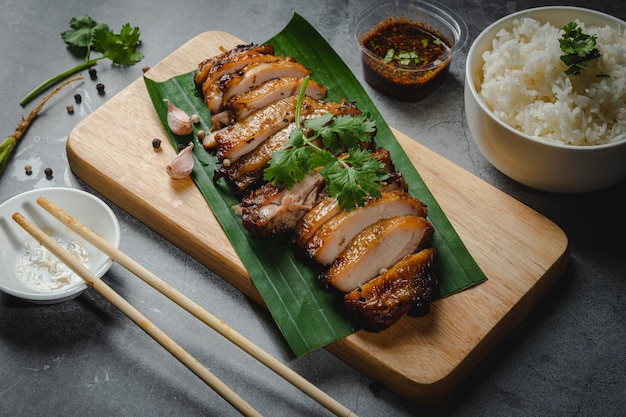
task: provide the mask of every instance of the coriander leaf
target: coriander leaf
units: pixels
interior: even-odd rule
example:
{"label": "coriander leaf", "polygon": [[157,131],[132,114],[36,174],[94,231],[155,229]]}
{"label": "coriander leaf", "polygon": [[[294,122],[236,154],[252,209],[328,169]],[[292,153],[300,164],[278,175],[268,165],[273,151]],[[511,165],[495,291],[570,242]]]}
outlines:
{"label": "coriander leaf", "polygon": [[325,178],[327,189],[329,196],[337,198],[338,202],[344,209],[349,210],[363,205],[368,197],[378,197],[380,194],[378,182],[382,181],[388,177],[388,173],[384,171],[384,164],[375,158],[370,151],[355,148],[350,151],[348,156],[342,159],[335,159],[336,163],[328,164],[321,169],[320,174]]}
{"label": "coriander leaf", "polygon": [[75,17],[70,20],[70,29],[61,33],[61,36],[64,42],[70,46],[81,48],[90,48],[92,44],[93,34],[96,28],[108,30],[107,24],[99,24],[90,17],[86,15],[84,16]]}
{"label": "coriander leaf", "polygon": [[324,126],[328,124],[331,120],[333,116],[332,113],[329,112],[319,117],[310,119],[306,119],[303,124],[307,128],[314,132],[315,135],[317,136],[322,129],[324,129]]}
{"label": "coriander leaf", "polygon": [[597,37],[584,34],[575,22],[570,22],[562,28],[564,33],[563,37],[559,39],[560,48],[563,53],[560,58],[568,67],[565,71],[566,74],[580,75],[581,71],[587,69],[590,61],[598,58],[602,55],[596,47],[596,43]]}
{"label": "coriander leaf", "polygon": [[370,142],[375,131],[375,125],[373,121],[369,120],[363,115],[354,116],[342,115],[333,118],[329,124],[332,115],[329,113],[317,119],[309,119],[304,122],[305,126],[314,132],[313,137],[320,137],[325,147],[334,153],[338,153],[350,148],[355,147],[361,142]]}
{"label": "coriander leaf", "polygon": [[328,151],[324,149],[319,149],[311,155],[309,162],[309,166],[316,168],[321,168],[320,174],[325,177],[331,172],[330,170],[335,166],[339,167],[339,161],[337,157]]}
{"label": "coriander leaf", "polygon": [[121,33],[116,34],[108,30],[95,30],[93,36],[93,45],[92,49],[103,54],[103,58],[105,57],[111,60],[114,64],[130,66],[138,62],[143,58],[143,54],[134,51],[139,41],[140,30],[136,27],[132,29],[128,23],[122,26]]}
{"label": "coriander leaf", "polygon": [[294,129],[291,133],[289,141],[284,148],[278,150],[272,153],[268,166],[264,171],[264,179],[277,186],[286,186],[291,189],[295,183],[303,180],[304,178],[313,168],[309,165],[310,156],[315,152],[314,148],[303,146],[303,134],[301,129]]}

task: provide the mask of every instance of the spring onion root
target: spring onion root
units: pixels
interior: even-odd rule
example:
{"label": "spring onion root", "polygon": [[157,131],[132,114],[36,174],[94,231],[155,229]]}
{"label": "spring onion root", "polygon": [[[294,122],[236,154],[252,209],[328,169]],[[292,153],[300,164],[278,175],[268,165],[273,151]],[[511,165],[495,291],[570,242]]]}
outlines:
{"label": "spring onion root", "polygon": [[0,176],[1,176],[8,163],[12,152],[20,138],[24,135],[34,120],[39,114],[46,103],[63,88],[70,83],[84,79],[81,77],[77,77],[65,81],[57,87],[45,97],[40,102],[36,107],[32,109],[26,117],[21,119],[12,135],[6,138],[0,145]]}

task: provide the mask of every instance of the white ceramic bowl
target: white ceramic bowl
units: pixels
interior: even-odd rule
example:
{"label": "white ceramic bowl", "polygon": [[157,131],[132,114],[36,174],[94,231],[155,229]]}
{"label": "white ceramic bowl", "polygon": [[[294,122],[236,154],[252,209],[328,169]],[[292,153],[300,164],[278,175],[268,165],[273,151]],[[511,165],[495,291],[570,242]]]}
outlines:
{"label": "white ceramic bowl", "polygon": [[[11,295],[34,303],[45,304],[57,303],[77,297],[87,288],[86,283],[79,277],[69,272],[59,281],[59,274],[53,274],[55,280],[48,280],[48,273],[40,274],[41,268],[32,276],[45,276],[43,282],[37,284],[31,275],[18,272],[17,263],[24,263],[26,250],[33,254],[40,248],[39,244],[11,218],[14,213],[19,212],[49,235],[58,240],[62,246],[72,242],[78,242],[78,246],[86,251],[87,257],[84,263],[96,276],[101,277],[111,266],[112,260],[73,232],[38,205],[36,201],[38,197],[44,197],[68,213],[78,221],[84,224],[114,246],[119,248],[120,238],[120,229],[118,221],[111,209],[100,199],[89,193],[80,190],[54,187],[56,188],[35,189],[16,196],[0,204],[0,289]],[[28,267],[27,271],[34,272],[33,267]],[[48,284],[59,283],[53,288]],[[58,266],[55,260],[50,265]]]}
{"label": "white ceramic bowl", "polygon": [[478,93],[482,80],[483,53],[492,48],[492,40],[496,32],[503,28],[510,31],[514,18],[529,17],[543,23],[548,22],[560,28],[577,18],[587,25],[602,26],[609,25],[622,31],[626,28],[626,23],[612,16],[588,9],[573,7],[539,7],[518,12],[507,16],[497,21],[481,32],[471,46],[467,57],[464,99],[468,126],[478,147],[488,161],[501,172],[518,182],[539,190],[561,193],[576,193],[594,191],[616,184],[626,178],[626,139],[612,144],[589,146],[563,145],[546,141],[521,133],[500,120],[487,108]]}

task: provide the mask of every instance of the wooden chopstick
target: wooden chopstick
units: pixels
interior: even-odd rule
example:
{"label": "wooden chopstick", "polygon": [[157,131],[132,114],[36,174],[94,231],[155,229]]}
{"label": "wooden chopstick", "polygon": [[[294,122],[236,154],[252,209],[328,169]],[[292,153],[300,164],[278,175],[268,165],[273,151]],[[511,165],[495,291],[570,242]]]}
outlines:
{"label": "wooden chopstick", "polygon": [[337,416],[356,417],[354,413],[287,366],[213,315],[142,266],[80,222],[44,197],[39,197],[36,202],[53,216],[104,253],[167,297],[240,348],[289,382]]}
{"label": "wooden chopstick", "polygon": [[49,236],[17,211],[12,217],[17,223],[53,254],[114,305],[188,368],[227,401],[244,416],[261,416],[261,414],[253,408],[187,352],[137,310],[103,281],[97,277],[78,260],[66,251]]}

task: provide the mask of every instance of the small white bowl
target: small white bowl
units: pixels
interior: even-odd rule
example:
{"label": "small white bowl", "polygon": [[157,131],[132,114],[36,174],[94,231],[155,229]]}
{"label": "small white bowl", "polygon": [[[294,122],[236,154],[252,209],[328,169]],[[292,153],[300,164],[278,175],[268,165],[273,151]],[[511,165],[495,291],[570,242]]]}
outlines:
{"label": "small white bowl", "polygon": [[513,179],[532,188],[544,191],[562,193],[575,193],[595,191],[618,183],[626,178],[626,140],[604,145],[580,146],[550,142],[524,134],[500,120],[485,104],[479,95],[479,90],[482,80],[483,52],[491,49],[494,36],[500,29],[512,29],[514,18],[530,17],[542,23],[549,22],[558,27],[562,27],[569,22],[579,18],[587,26],[602,26],[609,25],[622,31],[626,28],[626,23],[612,16],[592,10],[575,7],[539,7],[514,13],[495,22],[481,32],[471,46],[467,56],[464,99],[468,126],[479,149],[490,163],[501,172]]}
{"label": "small white bowl", "polygon": [[[49,284],[56,281],[48,281],[48,273],[40,274],[38,269],[34,275],[46,278],[42,283],[35,283],[31,276],[18,272],[17,263],[25,261],[26,251],[35,252],[41,246],[27,232],[11,218],[14,213],[19,212],[52,237],[59,240],[62,245],[78,242],[78,247],[86,250],[87,258],[84,263],[97,277],[103,276],[112,264],[112,260],[106,255],[81,238],[38,205],[36,201],[38,197],[44,197],[68,213],[78,221],[84,224],[114,246],[119,248],[120,238],[120,229],[118,221],[111,209],[100,199],[89,193],[77,189],[55,187],[32,190],[16,196],[0,204],[0,289],[6,293],[24,300],[40,304],[48,304],[57,303],[77,297],[87,288],[86,283],[74,273],[70,272],[64,276],[67,281],[63,280],[53,290]],[[50,265],[59,266],[55,260]],[[56,260],[50,253],[44,250],[51,257]],[[27,269],[33,273],[33,268]]]}

